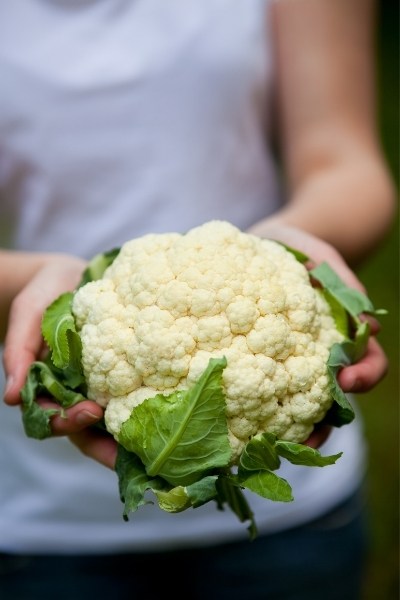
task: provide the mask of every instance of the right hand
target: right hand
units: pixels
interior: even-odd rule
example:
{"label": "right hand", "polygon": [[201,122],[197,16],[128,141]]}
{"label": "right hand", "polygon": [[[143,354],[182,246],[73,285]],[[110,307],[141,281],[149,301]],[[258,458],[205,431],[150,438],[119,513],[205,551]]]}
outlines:
{"label": "right hand", "polygon": [[[4,345],[3,363],[7,381],[4,397],[4,401],[9,405],[21,405],[20,391],[24,384],[30,364],[36,360],[40,360],[46,351],[46,347],[41,332],[41,322],[43,313],[49,304],[62,293],[74,289],[79,282],[83,271],[86,266],[86,262],[78,258],[66,255],[49,254],[48,258],[15,297],[10,307],[8,325]],[[95,412],[101,419],[102,409],[92,402],[88,402],[89,408]],[[76,410],[71,410],[71,415],[81,413],[82,409],[88,407],[83,406]]]}
{"label": "right hand", "polygon": [[[48,260],[35,273],[14,299],[10,307],[8,325],[4,346],[3,362],[7,381],[4,397],[5,403],[11,406],[16,406],[21,404],[20,392],[24,384],[31,363],[42,358],[47,350],[41,332],[41,322],[43,313],[49,304],[61,294],[76,287],[86,266],[86,262],[78,258],[66,255],[57,255],[49,254]],[[76,433],[101,419],[103,415],[103,409],[93,401],[84,401],[65,411],[68,418],[56,416],[52,420],[53,435],[67,435]],[[53,403],[47,398],[37,400],[44,406],[58,408],[57,404]]]}
{"label": "right hand", "polygon": [[[8,323],[4,346],[3,363],[7,381],[4,397],[5,403],[11,406],[21,406],[20,392],[24,384],[31,362],[42,359],[47,350],[41,332],[41,322],[43,314],[49,304],[64,292],[76,289],[86,265],[85,261],[71,256],[49,254],[48,258],[15,297],[10,307]],[[113,468],[116,456],[116,443],[113,438],[89,427],[103,417],[103,410],[97,403],[88,400],[81,402],[65,411],[65,416],[55,415],[51,421],[52,431],[54,436],[69,436],[70,440],[85,454],[94,458],[108,467]],[[48,398],[39,398],[38,402],[45,408],[58,408],[59,406]]]}

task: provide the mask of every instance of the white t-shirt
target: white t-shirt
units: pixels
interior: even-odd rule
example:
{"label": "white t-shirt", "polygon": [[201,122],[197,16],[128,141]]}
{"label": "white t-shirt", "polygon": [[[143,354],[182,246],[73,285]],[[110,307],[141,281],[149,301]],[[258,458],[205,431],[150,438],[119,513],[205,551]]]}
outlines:
{"label": "white t-shirt", "polygon": [[[267,141],[271,127],[270,97],[274,66],[268,40],[267,0],[57,0],[15,0],[0,4],[0,222],[11,247],[27,250],[69,252],[86,258],[148,232],[184,231],[209,219],[226,219],[243,229],[276,210],[282,201],[276,167]],[[229,511],[218,511],[214,503],[171,516],[154,505],[143,506],[123,522],[116,475],[83,455],[65,439],[33,440],[24,436],[19,409],[0,405],[0,550],[12,552],[75,553],[162,549],[207,544],[247,537],[246,527]],[[335,431],[321,450],[325,453],[344,452],[337,464],[320,470],[286,465],[278,472],[292,484],[295,502],[286,504],[269,502],[249,493],[248,497],[260,532],[274,531],[299,524],[324,512],[351,492],[363,478],[365,457],[359,418],[351,425]]]}

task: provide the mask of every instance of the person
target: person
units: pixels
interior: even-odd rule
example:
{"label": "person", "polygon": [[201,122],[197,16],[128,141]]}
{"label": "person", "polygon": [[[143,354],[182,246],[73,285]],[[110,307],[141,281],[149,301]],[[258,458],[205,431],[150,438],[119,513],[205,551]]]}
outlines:
{"label": "person", "polygon": [[[316,432],[308,442],[329,454],[344,451],[337,464],[320,470],[283,465],[280,473],[292,483],[295,500],[291,503],[269,503],[253,495],[250,500],[260,534],[252,543],[237,517],[208,505],[171,516],[153,506],[143,506],[125,523],[114,471],[115,445],[109,438],[95,436],[90,426],[102,417],[102,408],[87,400],[69,410],[67,419],[53,417],[53,438],[40,442],[24,436],[18,404],[28,365],[44,351],[39,326],[43,310],[58,294],[75,287],[89,257],[148,232],[184,231],[210,219],[226,219],[246,231],[288,243],[306,252],[316,263],[327,260],[350,285],[363,289],[353,270],[377,248],[393,220],[393,186],[381,151],[374,118],[373,45],[374,6],[372,0],[207,0],[203,2],[103,0],[15,0],[0,7],[0,171],[2,242],[0,257],[0,310],[6,382],[0,420],[0,595],[2,599],[86,598],[88,594],[156,598],[163,592],[186,598],[279,598],[301,600],[361,597],[365,553],[363,493],[367,454],[360,413],[351,425],[330,431],[327,437]],[[362,360],[340,371],[339,382],[346,393],[362,393],[377,385],[387,371],[386,355],[374,335]],[[380,326],[372,320],[375,334]]]}

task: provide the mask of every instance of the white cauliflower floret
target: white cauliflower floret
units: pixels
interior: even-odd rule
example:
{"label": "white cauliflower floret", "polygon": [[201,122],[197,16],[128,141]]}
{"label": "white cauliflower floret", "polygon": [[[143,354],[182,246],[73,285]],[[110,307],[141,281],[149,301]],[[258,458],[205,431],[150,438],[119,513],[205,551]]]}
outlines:
{"label": "white cauliflower floret", "polygon": [[107,428],[118,440],[118,433],[135,406],[158,393],[166,394],[192,385],[200,377],[211,357],[226,357],[227,365],[222,374],[229,436],[234,462],[251,436],[268,431],[285,440],[300,442],[307,438],[316,422],[322,419],[332,403],[327,376],[327,360],[332,343],[343,341],[343,337],[337,330],[328,305],[322,295],[311,285],[306,268],[281,244],[244,233],[224,221],[211,221],[182,235],[174,233],[147,235],[125,244],[102,278],[81,287],[75,294],[72,307],[82,342],[82,363],[88,387],[88,397],[106,406],[105,419]]}
{"label": "white cauliflower floret", "polygon": [[[239,297],[229,304],[226,309],[226,315],[229,322],[232,333],[237,334],[243,333],[243,334],[247,333],[251,330],[260,314],[254,301],[251,297]],[[249,296],[255,296],[254,287],[252,294],[248,291]]]}

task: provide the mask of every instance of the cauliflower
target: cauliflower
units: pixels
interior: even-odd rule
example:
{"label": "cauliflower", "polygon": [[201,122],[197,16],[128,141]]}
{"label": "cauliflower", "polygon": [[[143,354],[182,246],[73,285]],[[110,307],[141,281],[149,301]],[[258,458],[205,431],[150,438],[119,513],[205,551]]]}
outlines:
{"label": "cauliflower", "polygon": [[[355,414],[334,378],[339,367],[358,358],[364,348],[370,331],[358,318],[359,312],[375,312],[367,297],[346,287],[326,264],[309,272],[303,264],[307,258],[277,242],[245,233],[226,221],[212,221],[182,233],[149,234],[125,243],[119,250],[95,258],[75,293],[61,295],[49,308],[43,322],[43,333],[51,352],[51,362],[34,364],[31,373],[42,382],[52,376],[60,387],[46,387],[64,407],[88,397],[105,407],[104,427],[120,444],[119,474],[121,495],[130,511],[142,504],[147,487],[156,494],[160,507],[173,513],[212,500],[229,503],[228,487],[238,493],[245,487],[270,499],[286,501],[291,499],[290,491],[274,473],[283,457],[297,464],[321,466],[335,462],[339,455],[325,457],[303,445],[316,424],[327,418],[336,426],[350,421]],[[125,497],[129,487],[126,472],[145,473],[146,486],[139,492],[139,500]],[[29,429],[33,399],[25,389],[25,424]],[[283,491],[277,494],[272,477],[280,480]]]}
{"label": "cauliflower", "polygon": [[90,282],[79,289],[73,299],[72,310],[82,342],[82,364],[90,398],[106,407],[105,422],[107,429],[117,440],[121,426],[140,402],[158,393],[169,394],[177,388],[183,389],[195,383],[212,357],[226,357],[227,365],[222,376],[230,444],[233,450],[232,461],[236,462],[249,439],[261,432],[271,432],[281,439],[302,443],[309,435],[315,423],[322,419],[333,402],[327,375],[327,362],[331,345],[344,339],[336,327],[327,302],[311,284],[306,268],[281,244],[244,233],[227,222],[213,221],[193,229],[184,235],[172,234],[149,235],[127,242],[100,280]]}

